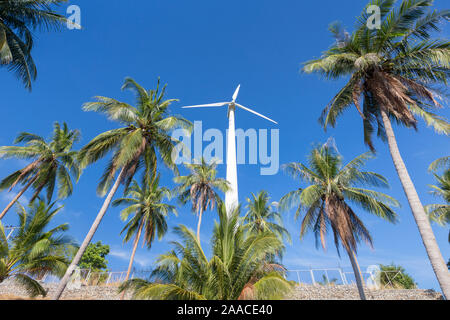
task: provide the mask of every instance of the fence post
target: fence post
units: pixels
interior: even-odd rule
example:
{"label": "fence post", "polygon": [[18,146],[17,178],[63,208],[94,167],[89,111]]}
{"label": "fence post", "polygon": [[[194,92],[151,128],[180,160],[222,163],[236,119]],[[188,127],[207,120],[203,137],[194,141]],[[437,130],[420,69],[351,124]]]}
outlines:
{"label": "fence post", "polygon": [[112,272],[109,272],[108,278],[106,282],[107,286],[108,285],[112,276]]}
{"label": "fence post", "polygon": [[346,285],[352,284],[350,283],[349,283],[346,277],[346,275],[344,271],[343,273],[343,277],[345,281]]}
{"label": "fence post", "polygon": [[339,268],[339,272],[341,277],[341,280],[344,285],[347,285],[347,281],[345,277],[345,273],[344,275],[342,268]]}
{"label": "fence post", "polygon": [[87,275],[85,279],[87,287],[88,285],[89,287],[89,282],[92,272],[92,270],[91,269],[87,269],[89,270]]}
{"label": "fence post", "polygon": [[313,271],[312,267],[310,270],[310,271],[312,282],[315,287],[316,285],[316,283]]}
{"label": "fence post", "polygon": [[325,269],[325,275],[329,286],[331,284],[330,281],[328,274],[327,269]]}

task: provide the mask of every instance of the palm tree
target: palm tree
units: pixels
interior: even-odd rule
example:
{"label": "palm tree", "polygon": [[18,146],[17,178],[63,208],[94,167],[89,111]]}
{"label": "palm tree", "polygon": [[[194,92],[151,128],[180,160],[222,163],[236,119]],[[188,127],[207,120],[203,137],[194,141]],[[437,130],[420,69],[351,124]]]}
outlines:
{"label": "palm tree", "polygon": [[323,286],[335,286],[338,280],[339,279],[335,278],[329,279],[326,274],[322,275],[322,281],[318,281],[316,282]]}
{"label": "palm tree", "polygon": [[406,271],[403,267],[394,264],[389,265],[380,265],[380,280],[379,278],[380,283],[384,288],[405,289],[416,289],[417,285],[414,280]]}
{"label": "palm tree", "polygon": [[47,274],[61,277],[65,271],[70,262],[69,258],[72,252],[76,251],[76,247],[71,239],[63,235],[68,229],[68,224],[63,224],[49,229],[49,224],[62,207],[54,209],[54,204],[48,205],[43,201],[30,205],[28,210],[18,203],[19,228],[14,237],[8,241],[3,226],[0,221],[0,283],[8,279],[13,279],[25,288],[31,297],[35,297],[39,295],[46,296],[47,292],[34,278],[40,279]]}
{"label": "palm tree", "polygon": [[377,191],[363,188],[365,186],[388,187],[388,182],[384,177],[376,173],[361,171],[361,167],[372,157],[371,153],[362,154],[343,167],[342,162],[342,157],[332,148],[325,146],[314,148],[310,153],[307,166],[301,163],[291,163],[284,166],[285,171],[294,178],[306,182],[308,186],[289,193],[280,200],[280,208],[285,210],[293,207],[297,207],[296,217],[298,218],[302,210],[306,212],[301,225],[300,237],[303,238],[308,231],[312,230],[316,238],[316,246],[320,242],[325,250],[327,232],[330,227],[333,233],[335,244],[339,254],[340,243],[348,254],[356,279],[359,293],[362,300],[365,300],[362,276],[356,258],[358,242],[362,240],[372,247],[372,239],[369,232],[350,205],[351,202],[368,212],[392,223],[396,222],[396,215],[390,206],[399,206],[398,202],[390,196]]}
{"label": "palm tree", "polygon": [[80,134],[78,130],[69,130],[67,124],[63,122],[63,127],[57,121],[54,125],[53,135],[50,141],[47,142],[43,137],[33,134],[24,132],[19,134],[14,142],[16,144],[25,142],[25,146],[8,146],[0,147],[0,158],[6,159],[10,158],[32,160],[30,164],[6,177],[0,183],[0,190],[4,190],[8,187],[10,191],[19,184],[23,186],[21,190],[0,214],[0,221],[9,210],[30,187],[34,188],[34,193],[31,199],[31,203],[37,198],[43,189],[46,189],[48,203],[50,203],[56,186],[59,200],[65,198],[71,195],[73,190],[73,185],[71,175],[77,182],[81,172],[76,160],[77,152],[72,150],[73,146],[79,139]]}
{"label": "palm tree", "polygon": [[[170,199],[170,193],[169,189],[159,186],[159,175],[155,179],[151,178],[147,175],[143,175],[141,187],[135,179],[125,193],[126,197],[117,200],[113,202],[113,206],[127,205],[127,208],[123,209],[121,213],[121,217],[123,221],[129,220],[123,229],[122,233],[126,231],[124,242],[129,242],[134,236],[134,244],[125,281],[128,281],[131,272],[136,250],[142,234],[144,231],[143,245],[150,249],[157,233],[159,241],[167,233],[167,227],[166,216],[171,213],[177,214],[174,206],[164,203],[164,199]],[[120,298],[124,298],[125,290]],[[131,219],[128,218],[133,215]]]}
{"label": "palm tree", "polygon": [[150,281],[139,279],[130,280],[122,285],[120,290],[133,289],[133,299],[188,300],[224,300],[279,299],[291,289],[291,284],[284,279],[282,266],[266,264],[265,260],[266,256],[282,250],[283,244],[273,232],[253,233],[247,232],[243,225],[239,223],[239,207],[228,217],[225,205],[221,203],[217,206],[220,222],[215,224],[212,240],[212,257],[208,259],[194,232],[183,225],[174,229],[183,242],[174,242],[175,249],[159,257],[156,268],[152,274]]}
{"label": "palm tree", "polygon": [[[425,209],[429,215],[430,219],[435,222],[443,226],[444,226],[450,223],[450,170],[448,166],[448,162],[449,158],[445,157],[437,160],[430,165],[430,171],[434,171],[442,167],[445,169],[441,176],[440,176],[434,172],[432,173],[437,181],[437,185],[432,185],[428,186],[432,189],[430,192],[432,194],[443,199],[447,203],[443,204],[432,204],[425,206]],[[449,243],[450,241],[450,232],[449,234]]]}
{"label": "palm tree", "polygon": [[[100,134],[85,146],[80,152],[79,157],[81,165],[85,167],[101,159],[111,152],[112,156],[96,191],[100,196],[104,196],[111,185],[112,186],[96,218],[61,282],[53,298],[59,299],[67,284],[70,277],[92,239],[112,200],[121,183],[125,183],[125,188],[130,184],[138,170],[144,165],[147,170],[151,169],[155,174],[157,166],[157,153],[161,158],[165,165],[171,169],[176,170],[173,157],[176,140],[170,136],[171,131],[178,127],[191,129],[191,123],[181,117],[169,115],[169,106],[174,100],[164,100],[165,86],[161,91],[159,78],[156,90],[146,90],[132,79],[127,77],[122,88],[136,91],[137,103],[135,107],[108,97],[97,97],[95,102],[89,102],[84,105],[84,110],[103,113],[111,120],[117,121],[124,126]],[[117,172],[120,172],[114,183],[112,183]]]}
{"label": "palm tree", "polygon": [[179,195],[179,201],[184,205],[190,200],[192,204],[192,211],[198,214],[197,238],[200,243],[200,230],[203,213],[209,208],[213,211],[217,201],[220,200],[218,191],[227,192],[229,188],[229,184],[225,179],[217,178],[217,163],[213,161],[209,165],[203,157],[199,162],[199,164],[184,164],[190,170],[190,174],[186,176],[179,176],[174,178],[174,180],[179,186],[173,191]]}
{"label": "palm tree", "polygon": [[447,157],[443,157],[436,160],[430,165],[428,170],[432,172],[442,168],[445,168],[450,167],[450,156],[445,156]]}
{"label": "palm tree", "polygon": [[61,29],[66,25],[67,19],[50,8],[54,5],[58,6],[67,0],[36,0],[28,1],[6,0],[0,0],[0,63],[16,74],[18,78],[22,81],[27,89],[31,91],[32,85],[32,81],[37,77],[37,70],[31,54],[34,43],[34,38],[33,31],[47,29],[45,30]]}
{"label": "palm tree", "polygon": [[332,79],[349,77],[348,83],[343,87],[324,110],[319,120],[326,130],[328,125],[335,126],[337,118],[353,104],[360,114],[363,122],[365,143],[374,151],[372,135],[376,129],[378,135],[383,141],[387,141],[392,158],[433,268],[445,296],[450,298],[450,276],[425,211],[399,150],[391,121],[403,126],[416,129],[418,124],[416,117],[421,117],[438,132],[448,135],[450,126],[445,119],[432,112],[440,106],[436,99],[438,95],[432,85],[447,84],[447,79],[450,74],[450,42],[444,40],[432,39],[432,32],[440,31],[441,22],[450,19],[450,10],[431,10],[434,0],[403,0],[398,8],[395,0],[373,0],[368,4],[379,6],[381,14],[381,28],[368,28],[369,15],[366,10],[358,20],[355,32],[350,35],[337,24],[332,25],[330,29],[338,41],[318,59],[307,62],[303,70],[308,73],[316,72]]}
{"label": "palm tree", "polygon": [[268,193],[265,191],[261,191],[256,195],[252,193],[252,198],[247,198],[247,212],[244,218],[245,223],[248,227],[250,232],[265,232],[270,231],[277,235],[278,239],[291,241],[290,235],[287,229],[284,229],[281,214],[278,210],[272,209],[278,207],[278,203],[269,203],[270,199]]}

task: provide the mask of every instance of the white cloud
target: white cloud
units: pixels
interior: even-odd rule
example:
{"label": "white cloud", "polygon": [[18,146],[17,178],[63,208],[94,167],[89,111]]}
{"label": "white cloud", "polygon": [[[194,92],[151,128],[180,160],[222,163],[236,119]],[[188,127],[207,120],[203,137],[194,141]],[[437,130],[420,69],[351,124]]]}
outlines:
{"label": "white cloud", "polygon": [[[149,254],[145,255],[138,253],[137,252],[133,261],[142,267],[148,267],[152,265],[154,260]],[[131,256],[131,250],[117,249],[112,249],[109,254],[110,255],[125,261],[129,261]]]}
{"label": "white cloud", "polygon": [[[9,190],[6,190],[2,192],[0,197],[0,201],[6,205],[8,204],[16,197],[17,193],[13,191],[9,192],[7,191]],[[25,205],[29,203],[29,200],[26,195],[22,195],[19,199],[18,201],[22,204]]]}

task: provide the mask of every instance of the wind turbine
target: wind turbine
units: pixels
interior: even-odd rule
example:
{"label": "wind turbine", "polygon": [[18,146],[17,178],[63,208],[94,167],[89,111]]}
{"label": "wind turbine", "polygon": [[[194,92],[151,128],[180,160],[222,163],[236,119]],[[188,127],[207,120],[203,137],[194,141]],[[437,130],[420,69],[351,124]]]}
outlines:
{"label": "wind turbine", "polygon": [[240,89],[240,84],[233,94],[232,101],[208,104],[189,106],[182,107],[186,109],[191,108],[223,107],[228,105],[228,111],[229,125],[227,141],[227,173],[226,178],[230,185],[230,189],[225,196],[225,202],[227,213],[230,214],[234,208],[236,208],[238,204],[238,194],[237,171],[236,146],[235,121],[235,117],[236,107],[240,108],[276,124],[278,124],[277,122],[259,113],[236,102]]}

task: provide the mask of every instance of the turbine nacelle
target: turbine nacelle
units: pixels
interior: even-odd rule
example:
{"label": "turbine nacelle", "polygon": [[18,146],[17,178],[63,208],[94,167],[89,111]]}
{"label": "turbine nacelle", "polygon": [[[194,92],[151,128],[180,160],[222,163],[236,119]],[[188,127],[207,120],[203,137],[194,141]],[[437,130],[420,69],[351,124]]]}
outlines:
{"label": "turbine nacelle", "polygon": [[220,107],[227,106],[228,104],[229,111],[233,109],[234,111],[236,107],[237,107],[244,110],[254,114],[260,117],[276,124],[278,124],[277,122],[253,110],[237,103],[236,102],[240,89],[240,84],[235,91],[232,98],[232,101],[228,102],[224,102],[208,104],[189,106],[181,107],[185,109],[188,108],[199,108],[216,107]]}

